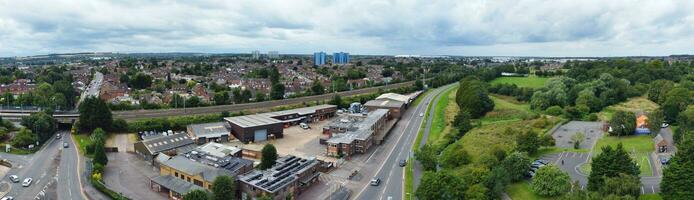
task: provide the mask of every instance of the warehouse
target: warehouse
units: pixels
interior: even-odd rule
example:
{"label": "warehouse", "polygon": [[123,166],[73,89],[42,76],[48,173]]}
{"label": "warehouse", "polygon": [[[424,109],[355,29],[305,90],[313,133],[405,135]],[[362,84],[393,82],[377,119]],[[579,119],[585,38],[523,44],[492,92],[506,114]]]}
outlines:
{"label": "warehouse", "polygon": [[138,142],[134,143],[134,149],[137,154],[143,157],[144,160],[150,161],[160,153],[163,153],[168,155],[173,156],[177,154],[182,151],[185,152],[195,147],[193,146],[194,141],[188,137],[185,133],[181,133],[175,134],[161,136],[156,138],[143,140]]}
{"label": "warehouse", "polygon": [[217,122],[215,123],[209,123],[188,125],[187,130],[188,136],[194,140],[198,145],[203,144],[214,141],[215,142],[228,142],[230,134],[230,129],[228,124],[223,122]]}
{"label": "warehouse", "polygon": [[319,105],[315,106],[288,110],[273,112],[242,116],[230,117],[225,118],[231,129],[231,133],[240,141],[245,143],[254,142],[259,142],[275,138],[283,138],[283,128],[298,124],[303,122],[308,123],[326,119],[335,116],[337,109],[335,105]]}

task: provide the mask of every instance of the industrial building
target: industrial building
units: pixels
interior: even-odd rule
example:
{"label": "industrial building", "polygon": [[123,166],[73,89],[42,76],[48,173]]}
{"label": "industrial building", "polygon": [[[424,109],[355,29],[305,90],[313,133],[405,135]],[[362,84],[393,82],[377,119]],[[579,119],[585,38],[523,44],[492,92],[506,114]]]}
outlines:
{"label": "industrial building", "polygon": [[194,140],[196,144],[204,144],[208,142],[228,142],[230,135],[230,128],[228,124],[223,122],[217,122],[213,123],[209,123],[188,125],[187,130],[188,136]]}
{"label": "industrial building", "polygon": [[[215,178],[224,175],[229,176],[235,179],[239,175],[249,172],[253,169],[253,161],[233,156],[227,155],[224,150],[230,148],[222,148],[215,145],[201,148],[197,148],[186,153],[171,157],[161,154],[156,158],[159,165],[160,175],[151,179],[150,184],[151,189],[158,192],[165,193],[171,199],[181,199],[183,195],[194,189],[202,189],[211,190],[212,184]],[[219,157],[220,153],[225,156]]]}
{"label": "industrial building", "polygon": [[326,119],[334,116],[337,110],[336,106],[332,105],[319,105],[310,107],[280,111],[250,115],[230,117],[225,118],[231,129],[231,133],[240,141],[246,143],[264,141],[268,139],[279,138],[283,138],[283,129],[290,126],[298,124],[302,122],[308,123]]}
{"label": "industrial building", "polygon": [[402,112],[404,112],[407,107],[407,105],[411,102],[411,98],[407,96],[393,93],[385,93],[373,100],[367,101],[363,106],[369,111],[373,111],[379,109],[389,109],[391,114],[389,115],[393,118],[400,118]]}
{"label": "industrial building", "polygon": [[336,157],[349,156],[358,153],[365,153],[374,143],[373,138],[378,134],[383,134],[389,130],[388,126],[385,125],[390,113],[388,109],[377,109],[366,114],[348,114],[334,121],[324,128],[324,138],[321,139],[321,142],[327,145],[327,155]]}
{"label": "industrial building", "polygon": [[186,152],[194,148],[194,141],[190,138],[184,133],[177,133],[179,134],[163,135],[154,138],[142,140],[134,143],[134,150],[138,155],[142,156],[144,160],[151,161],[160,153],[166,154],[170,156],[176,155],[182,152]]}
{"label": "industrial building", "polygon": [[319,173],[318,169],[320,162],[314,158],[310,158],[306,159],[289,155],[281,158],[277,159],[276,163],[272,168],[265,170],[254,170],[238,177],[239,183],[239,187],[241,194],[241,199],[254,199],[261,196],[267,196],[274,200],[295,199],[305,190],[318,180]]}

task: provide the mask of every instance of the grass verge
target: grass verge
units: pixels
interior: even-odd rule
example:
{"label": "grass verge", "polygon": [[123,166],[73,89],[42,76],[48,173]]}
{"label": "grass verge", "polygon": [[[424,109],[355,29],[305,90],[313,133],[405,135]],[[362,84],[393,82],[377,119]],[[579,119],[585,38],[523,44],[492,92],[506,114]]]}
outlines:
{"label": "grass verge", "polygon": [[[453,117],[457,112],[457,106],[455,105],[449,106],[450,102],[455,102],[455,93],[451,93],[459,87],[457,86],[446,90],[437,96],[436,102],[437,101],[432,121],[432,126],[429,133],[429,137],[427,139],[427,143],[434,144],[438,140],[446,133],[445,129],[450,129],[449,124]],[[454,108],[448,108],[452,106]]]}
{"label": "grass verge", "polygon": [[[623,147],[636,162],[640,169],[640,176],[652,176],[653,174],[650,161],[648,159],[649,154],[655,150],[654,143],[650,135],[641,135],[639,136],[621,136],[623,137],[608,136],[601,138],[597,143],[593,150],[594,156],[600,154],[602,150],[602,147],[609,146],[616,147],[618,143],[622,143]],[[590,166],[581,166],[582,172],[586,173],[590,173]]]}
{"label": "grass verge", "polygon": [[86,147],[92,143],[91,138],[86,134],[72,134],[72,138],[73,136],[75,140],[78,147],[77,147],[80,154],[88,157],[91,155],[87,155],[86,152]]}
{"label": "grass verge", "polygon": [[507,186],[505,191],[509,196],[512,199],[533,200],[543,200],[548,199],[535,194],[532,190],[531,191],[530,184],[526,181],[519,181],[521,182],[514,183]]}

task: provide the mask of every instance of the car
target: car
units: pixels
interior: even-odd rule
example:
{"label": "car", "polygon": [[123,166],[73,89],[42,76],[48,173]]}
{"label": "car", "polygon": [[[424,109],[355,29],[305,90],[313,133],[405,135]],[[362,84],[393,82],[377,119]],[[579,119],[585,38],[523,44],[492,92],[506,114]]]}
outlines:
{"label": "car", "polygon": [[22,186],[25,187],[26,187],[30,186],[33,180],[32,178],[27,178],[22,182]]}
{"label": "car", "polygon": [[61,134],[57,133],[59,134],[56,134],[56,138],[59,139],[61,138]]}
{"label": "car", "polygon": [[424,115],[424,113],[420,113],[419,116],[419,117],[423,117]]}
{"label": "car", "polygon": [[14,197],[10,196],[6,196],[1,199],[0,200],[14,200]]}
{"label": "car", "polygon": [[64,148],[68,148],[69,146],[70,145],[66,142],[64,142],[63,145]]}
{"label": "car", "polygon": [[372,180],[371,178],[370,185],[374,186],[378,186],[380,184],[381,180],[378,178],[373,178]]}
{"label": "car", "polygon": [[544,164],[538,163],[535,163],[531,164],[531,169],[538,169],[546,165]]}
{"label": "car", "polygon": [[402,167],[406,166],[407,162],[406,159],[402,159],[401,161],[400,159],[399,166]]}
{"label": "car", "polygon": [[304,123],[300,123],[299,126],[304,129],[310,129],[311,128],[308,124]]}
{"label": "car", "polygon": [[535,160],[535,162],[540,163],[545,165],[549,163],[549,161],[542,159],[537,159],[539,160]]}
{"label": "car", "polygon": [[667,123],[662,123],[661,126],[661,128],[665,128],[669,127],[669,124]]}
{"label": "car", "polygon": [[530,171],[528,174],[529,178],[530,176],[531,178],[535,176],[535,172],[534,171]]}
{"label": "car", "polygon": [[660,159],[661,165],[667,165],[669,163],[670,159],[668,158],[662,158]]}
{"label": "car", "polygon": [[20,181],[19,177],[16,175],[12,175],[9,177],[12,182],[16,183]]}

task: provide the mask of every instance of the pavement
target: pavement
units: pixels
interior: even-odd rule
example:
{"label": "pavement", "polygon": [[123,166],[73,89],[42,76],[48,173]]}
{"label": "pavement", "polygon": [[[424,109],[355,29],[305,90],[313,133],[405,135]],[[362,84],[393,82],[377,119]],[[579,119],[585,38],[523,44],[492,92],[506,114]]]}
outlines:
{"label": "pavement", "polygon": [[[413,143],[421,126],[424,117],[419,117],[419,114],[425,112],[429,102],[433,100],[435,96],[453,84],[438,89],[422,98],[426,98],[416,107],[410,107],[402,116],[400,120],[392,130],[389,136],[385,140],[384,144],[373,153],[366,161],[361,169],[360,174],[364,177],[357,181],[351,181],[350,184],[360,184],[355,193],[353,199],[405,199],[404,195],[404,184],[405,168],[398,166],[398,162],[403,159],[408,159],[408,165],[414,162],[412,150]],[[377,186],[370,186],[368,183],[372,177],[377,177],[381,179],[381,185]]]}
{"label": "pavement", "polygon": [[[420,148],[424,145],[425,145],[428,139],[431,128],[433,122],[433,118],[435,111],[435,109],[434,109],[429,110],[429,111],[426,123],[422,137],[420,143]],[[413,183],[414,189],[418,187],[422,177],[423,171],[424,171],[420,163],[417,161],[418,162],[413,162],[414,166],[413,167]],[[439,97],[441,93],[437,93],[431,101],[423,102],[424,104],[425,102],[425,110],[427,106],[428,108],[428,104],[431,103],[431,108],[435,108],[437,106]],[[443,92],[443,90],[440,91]]]}

